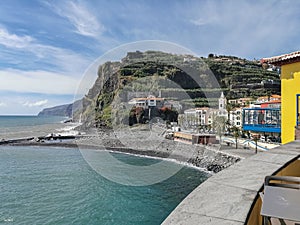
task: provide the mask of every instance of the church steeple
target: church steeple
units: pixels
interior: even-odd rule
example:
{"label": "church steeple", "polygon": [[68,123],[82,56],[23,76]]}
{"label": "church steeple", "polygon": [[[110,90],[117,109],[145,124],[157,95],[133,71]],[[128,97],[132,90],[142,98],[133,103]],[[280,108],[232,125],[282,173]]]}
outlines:
{"label": "church steeple", "polygon": [[227,99],[226,98],[224,95],[224,93],[222,92],[220,97],[219,100],[219,110],[222,111],[226,110]]}

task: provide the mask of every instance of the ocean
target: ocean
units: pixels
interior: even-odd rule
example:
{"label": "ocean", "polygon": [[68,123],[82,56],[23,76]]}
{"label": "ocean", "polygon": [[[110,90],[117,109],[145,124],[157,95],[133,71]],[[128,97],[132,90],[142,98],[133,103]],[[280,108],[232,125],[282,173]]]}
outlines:
{"label": "ocean", "polygon": [[34,126],[47,124],[51,124],[60,123],[67,119],[65,118],[67,117],[51,116],[36,116],[32,115],[28,116],[11,116],[7,115],[9,116],[0,116],[0,129],[3,128],[8,128],[19,127]]}
{"label": "ocean", "polygon": [[29,137],[46,135],[52,132],[57,132],[67,126],[63,122],[68,118],[64,117],[58,117],[54,116],[50,117],[42,116],[0,116],[0,139],[9,139]]}
{"label": "ocean", "polygon": [[[105,178],[93,170],[83,158],[81,153],[77,148],[14,146],[0,146],[0,224],[14,224],[18,225],[39,224],[67,225],[72,224],[106,225],[115,224],[142,224],[149,225],[160,224],[169,214],[191,191],[205,180],[210,175],[200,170],[185,166],[173,176],[159,183],[146,186],[128,186],[116,183]],[[148,158],[118,153],[109,153],[113,156],[125,163],[141,166],[158,163],[159,159]],[[101,158],[106,157],[103,151],[89,150]],[[175,162],[168,162],[172,167]]]}

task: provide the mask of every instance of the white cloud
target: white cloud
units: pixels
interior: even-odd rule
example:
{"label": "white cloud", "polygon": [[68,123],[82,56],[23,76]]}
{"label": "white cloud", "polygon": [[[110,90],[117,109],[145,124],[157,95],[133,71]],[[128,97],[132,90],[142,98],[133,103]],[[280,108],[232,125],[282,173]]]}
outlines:
{"label": "white cloud", "polygon": [[2,102],[0,102],[0,107],[6,107],[8,105],[6,103]]}
{"label": "white cloud", "polygon": [[57,94],[74,94],[76,89],[78,86],[80,79],[73,78],[65,75],[46,71],[26,71],[11,69],[7,69],[5,70],[0,70],[0,91],[24,92],[29,93]]}
{"label": "white cloud", "polygon": [[92,37],[97,39],[104,32],[105,28],[97,19],[84,5],[70,1],[71,2],[67,2],[59,7],[55,5],[51,5],[51,6],[57,14],[68,19],[71,24],[75,27],[77,33],[81,35],[86,36]]}
{"label": "white cloud", "polygon": [[209,14],[203,16],[202,14],[202,16],[195,19],[191,19],[190,22],[191,23],[196,26],[213,25],[211,24],[217,23],[219,19],[215,14],[214,12],[211,12],[210,16]]}
{"label": "white cloud", "polygon": [[28,94],[12,92],[7,92],[7,94],[1,96],[0,102],[4,103],[6,105],[0,106],[0,115],[7,115],[11,114],[18,115],[35,115],[39,113],[43,108],[46,108],[64,104],[73,102],[74,100],[73,95],[60,95],[38,94],[34,93],[32,94],[28,93]]}
{"label": "white cloud", "polygon": [[46,99],[44,100],[42,100],[34,102],[30,102],[28,101],[22,104],[23,106],[32,107],[38,107],[45,106],[48,102],[48,100]]}
{"label": "white cloud", "polygon": [[10,34],[5,28],[1,27],[0,28],[0,44],[4,45],[5,47],[12,48],[24,48],[31,44],[32,40],[33,41],[35,40],[31,37],[26,35],[24,36],[19,36],[15,34]]}
{"label": "white cloud", "polygon": [[[51,71],[62,71],[67,74],[72,74],[72,76],[76,75],[81,76],[84,71],[90,63],[90,60],[83,56],[70,50],[66,49],[38,43],[33,37],[29,36],[19,36],[15,34],[10,33],[4,28],[0,24],[0,44],[8,48],[3,51],[15,56],[17,56],[12,58],[12,63],[17,63],[20,51],[26,52],[31,54],[35,57],[30,57],[30,60],[35,63],[42,62],[51,65]],[[22,54],[24,58],[20,63],[26,63],[26,57]],[[7,62],[10,59],[1,57]]]}
{"label": "white cloud", "polygon": [[191,23],[197,26],[199,26],[206,25],[208,22],[202,18],[197,18],[199,19],[194,19],[190,20]]}
{"label": "white cloud", "polygon": [[62,71],[66,73],[74,75],[81,76],[84,71],[90,63],[88,59],[83,56],[66,49],[59,48],[47,45],[36,44],[31,46],[31,49],[27,49],[33,52],[39,59],[43,60],[47,60],[47,62],[52,64],[53,65],[58,68],[57,70]]}

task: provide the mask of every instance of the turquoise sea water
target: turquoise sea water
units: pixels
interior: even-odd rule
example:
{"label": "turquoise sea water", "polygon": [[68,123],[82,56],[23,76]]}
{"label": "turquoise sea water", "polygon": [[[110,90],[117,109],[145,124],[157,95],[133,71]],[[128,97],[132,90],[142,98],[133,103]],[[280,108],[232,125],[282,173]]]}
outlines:
{"label": "turquoise sea water", "polygon": [[32,126],[48,124],[59,123],[65,120],[66,119],[65,117],[51,116],[0,116],[0,129],[3,128],[12,128],[17,127]]}
{"label": "turquoise sea water", "polygon": [[[93,170],[84,159],[79,149],[44,147],[0,146],[0,224],[27,225],[37,224],[66,225],[74,224],[79,225],[142,224],[149,225],[160,224],[179,203],[186,196],[196,187],[207,178],[208,174],[192,168],[184,167],[175,175],[159,183],[147,186],[127,186],[110,181]],[[0,116],[0,132],[16,132],[22,130],[30,130],[37,126],[47,124],[60,123],[64,118],[58,117],[15,116]],[[117,159],[126,165],[147,166],[159,162],[159,160],[118,153],[110,153]],[[91,150],[93,162],[107,164],[107,152]],[[120,176],[126,180],[126,176],[121,166],[112,165],[112,173],[117,171],[116,176]],[[167,161],[163,173],[175,168],[177,164]],[[157,176],[151,173],[147,176]]]}
{"label": "turquoise sea water", "polygon": [[[127,186],[115,183],[104,178],[89,167],[82,157],[79,149],[40,147],[8,147],[0,146],[0,224],[51,224],[55,225],[66,224],[90,225],[107,224],[146,224],[160,224],[179,203],[188,194],[197,186],[207,178],[207,174],[198,170],[186,167],[182,169],[174,176],[160,183],[148,186]],[[142,165],[159,162],[157,159],[143,158],[125,154],[114,153],[119,160],[137,165]],[[101,157],[102,151],[95,152]]]}

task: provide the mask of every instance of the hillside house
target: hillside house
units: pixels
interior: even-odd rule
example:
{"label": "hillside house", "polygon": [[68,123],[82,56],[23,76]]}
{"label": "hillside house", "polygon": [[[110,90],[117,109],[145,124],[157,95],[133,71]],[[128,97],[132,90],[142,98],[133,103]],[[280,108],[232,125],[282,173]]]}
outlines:
{"label": "hillside house", "polygon": [[156,97],[152,95],[147,96],[149,97],[139,98],[134,98],[129,101],[128,104],[133,105],[137,107],[141,107],[145,109],[149,108],[150,107],[155,107],[160,108],[164,106],[165,99],[160,97]]}

